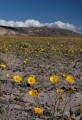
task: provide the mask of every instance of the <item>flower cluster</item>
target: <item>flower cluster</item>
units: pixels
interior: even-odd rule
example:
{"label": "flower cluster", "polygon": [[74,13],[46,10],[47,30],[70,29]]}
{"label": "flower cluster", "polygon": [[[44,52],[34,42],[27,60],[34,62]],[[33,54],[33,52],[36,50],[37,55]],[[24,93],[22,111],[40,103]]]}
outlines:
{"label": "flower cluster", "polygon": [[[35,84],[36,82],[36,80],[35,75],[32,75],[27,78],[27,82],[31,85]],[[53,84],[59,82],[59,78],[60,80],[59,76],[55,75],[51,76],[50,75],[50,80]],[[37,97],[38,95],[38,91],[34,89],[32,89],[28,92],[30,96],[31,95],[33,97]],[[74,77],[71,75],[64,76],[66,75],[63,76],[66,77],[66,81],[70,83],[74,83]],[[22,81],[22,77],[19,75],[15,75],[13,78],[16,83],[20,83]],[[34,109],[35,113],[42,114],[43,113],[43,109],[38,107],[35,107]],[[61,93],[65,91],[64,89],[56,89],[57,94],[58,93]],[[70,90],[75,91],[75,89],[73,85],[72,87],[71,85]],[[63,101],[65,99],[62,94],[62,97],[61,97]],[[10,74],[7,74],[7,77],[10,77]]]}

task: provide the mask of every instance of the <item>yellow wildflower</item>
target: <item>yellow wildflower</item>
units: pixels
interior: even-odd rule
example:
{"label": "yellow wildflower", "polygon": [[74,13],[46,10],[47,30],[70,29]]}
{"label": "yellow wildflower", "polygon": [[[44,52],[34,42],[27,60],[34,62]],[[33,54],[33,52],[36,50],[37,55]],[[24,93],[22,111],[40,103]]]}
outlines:
{"label": "yellow wildflower", "polygon": [[6,68],[6,65],[2,63],[1,65],[0,63],[0,65],[2,68]]}
{"label": "yellow wildflower", "polygon": [[33,75],[31,76],[27,79],[27,80],[29,84],[35,84],[36,80],[34,75]]}
{"label": "yellow wildflower", "polygon": [[43,114],[43,109],[41,108],[35,107],[34,110],[34,112],[39,114]]}
{"label": "yellow wildflower", "polygon": [[61,93],[65,91],[62,89],[57,89],[56,91],[57,93]]}
{"label": "yellow wildflower", "polygon": [[74,77],[72,75],[68,75],[66,78],[66,81],[70,83],[74,83]]}
{"label": "yellow wildflower", "polygon": [[28,59],[25,59],[24,61],[25,65],[28,61]]}
{"label": "yellow wildflower", "polygon": [[81,47],[80,52],[82,52],[82,48]]}
{"label": "yellow wildflower", "polygon": [[75,91],[75,89],[73,85],[72,87],[71,85],[70,90]]}
{"label": "yellow wildflower", "polygon": [[80,108],[80,112],[82,113],[82,108]]}
{"label": "yellow wildflower", "polygon": [[8,74],[5,75],[8,77],[12,76],[8,73]]}
{"label": "yellow wildflower", "polygon": [[8,51],[8,48],[6,48],[5,51]]}
{"label": "yellow wildflower", "polygon": [[29,93],[32,97],[34,97],[38,95],[38,94],[37,90],[30,90]]}
{"label": "yellow wildflower", "polygon": [[61,74],[60,72],[61,76],[66,77],[67,75],[66,74],[61,72]]}
{"label": "yellow wildflower", "polygon": [[15,75],[13,78],[15,82],[20,83],[20,82],[22,79],[22,77],[18,75]]}
{"label": "yellow wildflower", "polygon": [[53,76],[51,76],[50,79],[51,82],[54,83],[59,81],[59,76],[55,75]]}

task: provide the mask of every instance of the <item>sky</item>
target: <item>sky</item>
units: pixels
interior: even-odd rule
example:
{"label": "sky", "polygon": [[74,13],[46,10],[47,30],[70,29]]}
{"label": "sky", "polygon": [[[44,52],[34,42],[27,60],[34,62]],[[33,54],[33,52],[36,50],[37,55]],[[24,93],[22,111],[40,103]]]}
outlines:
{"label": "sky", "polygon": [[12,26],[25,27],[33,27],[31,26],[38,27],[45,26],[45,25],[49,27],[56,27],[69,29],[75,31],[82,31],[82,0],[0,0],[0,25]]}

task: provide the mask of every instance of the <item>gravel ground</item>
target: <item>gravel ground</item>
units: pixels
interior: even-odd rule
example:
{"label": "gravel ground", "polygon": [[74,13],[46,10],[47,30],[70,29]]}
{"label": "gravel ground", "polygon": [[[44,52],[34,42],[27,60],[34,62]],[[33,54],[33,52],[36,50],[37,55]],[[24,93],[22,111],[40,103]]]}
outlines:
{"label": "gravel ground", "polygon": [[[58,56],[54,56],[53,59],[48,57],[45,61],[39,60],[39,58],[38,57],[34,58],[33,54],[29,56],[29,60],[27,64],[25,69],[23,69],[23,65],[22,64],[21,59],[16,58],[15,56],[11,57],[7,57],[9,56],[3,54],[2,57],[3,60],[6,61],[7,67],[6,69],[1,69],[0,67],[0,86],[1,90],[0,95],[0,106],[3,106],[2,108],[0,107],[0,120],[52,120],[50,113],[50,108],[49,106],[51,105],[49,97],[50,95],[50,99],[51,97],[53,104],[55,100],[62,95],[62,93],[58,94],[56,94],[55,89],[56,91],[55,87],[53,87],[49,80],[50,76],[56,74],[60,76],[60,82],[56,84],[56,88],[61,88],[63,87],[68,88],[73,84],[68,84],[65,80],[65,78],[60,75],[60,72],[64,72],[69,75],[69,74],[73,75],[75,79],[75,83],[72,85],[77,89],[75,94],[68,90],[63,93],[64,97],[65,97],[65,101],[59,100],[59,102],[57,102],[55,108],[59,107],[60,109],[64,109],[65,106],[64,115],[63,113],[64,117],[70,115],[70,107],[73,113],[72,117],[73,116],[74,118],[74,113],[80,106],[82,109],[82,56],[78,57],[76,57],[75,62],[73,59],[69,60],[68,59],[70,58]],[[38,96],[40,100],[40,106],[44,108],[44,112],[43,115],[39,115],[34,113],[33,108],[36,104],[35,99],[28,94],[28,92],[31,88],[31,86],[26,82],[28,77],[31,75],[35,75],[37,79],[37,83],[35,84],[33,88],[38,90],[39,91],[39,95]],[[13,76],[15,75],[21,75],[23,78],[23,83],[19,84],[15,84],[13,80]],[[41,87],[41,82],[43,82],[49,94],[49,96],[48,95],[45,90],[44,87]],[[82,115],[80,114],[77,118],[76,116],[76,120],[80,120]],[[8,78],[6,76],[7,73],[11,74],[11,76],[12,77]],[[57,113],[57,111],[55,112],[56,116],[61,116],[61,113]],[[65,107],[66,100],[68,100],[66,105]],[[62,119],[59,117],[58,117],[58,120]]]}

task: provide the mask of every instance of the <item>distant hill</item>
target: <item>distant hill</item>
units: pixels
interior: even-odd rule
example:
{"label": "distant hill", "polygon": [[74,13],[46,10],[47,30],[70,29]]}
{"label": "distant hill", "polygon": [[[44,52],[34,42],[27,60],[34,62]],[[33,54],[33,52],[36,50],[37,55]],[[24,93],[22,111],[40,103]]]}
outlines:
{"label": "distant hill", "polygon": [[79,34],[75,32],[68,30],[57,28],[49,28],[45,26],[43,27],[14,27],[0,26],[0,35],[3,36],[13,36],[18,35],[33,36],[61,36],[76,37],[82,37],[82,34]]}

